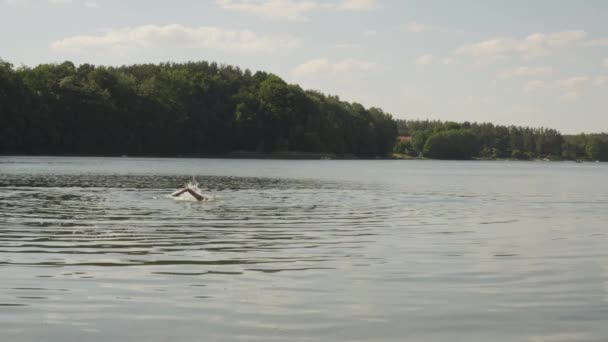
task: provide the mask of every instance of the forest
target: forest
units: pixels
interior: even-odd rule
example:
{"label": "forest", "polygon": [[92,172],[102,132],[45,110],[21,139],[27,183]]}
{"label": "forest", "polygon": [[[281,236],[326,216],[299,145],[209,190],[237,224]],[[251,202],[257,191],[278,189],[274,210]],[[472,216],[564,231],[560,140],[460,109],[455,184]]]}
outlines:
{"label": "forest", "polygon": [[408,139],[398,141],[394,148],[394,152],[411,156],[421,156],[437,159],[508,159],[527,160],[538,159],[561,160],[590,160],[608,161],[608,134],[590,134],[564,135],[553,129],[495,125],[491,123],[463,123],[421,120],[398,120],[397,123],[400,136],[408,137]]}
{"label": "forest", "polygon": [[342,101],[337,96],[327,96],[317,91],[306,91],[270,73],[242,70],[237,67],[205,62],[151,64],[111,67],[83,64],[77,67],[71,62],[14,68],[10,63],[0,60],[0,154],[52,155],[200,156],[221,154],[234,151],[274,152],[289,151],[327,153],[365,157],[386,156],[393,148],[397,133],[396,123],[390,115],[377,108],[364,108],[361,104]]}
{"label": "forest", "polygon": [[439,159],[493,159],[608,160],[608,134],[563,135],[554,129],[495,125],[490,123],[463,123],[421,120],[397,120],[381,109],[343,101],[339,98],[289,84],[274,74],[207,62],[144,64],[115,67],[97,66],[86,64],[75,66],[72,62],[16,67],[0,58],[0,154],[48,155],[161,156],[218,156],[237,151],[262,153],[291,152],[321,153],[366,158],[400,156]]}

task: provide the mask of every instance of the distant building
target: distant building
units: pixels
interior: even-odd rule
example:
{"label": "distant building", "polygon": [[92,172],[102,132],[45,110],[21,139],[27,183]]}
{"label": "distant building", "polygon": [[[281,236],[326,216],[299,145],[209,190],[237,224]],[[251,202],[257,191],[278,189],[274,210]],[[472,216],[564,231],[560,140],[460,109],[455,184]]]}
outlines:
{"label": "distant building", "polygon": [[412,138],[411,136],[398,136],[398,140],[400,141],[404,141],[411,142]]}

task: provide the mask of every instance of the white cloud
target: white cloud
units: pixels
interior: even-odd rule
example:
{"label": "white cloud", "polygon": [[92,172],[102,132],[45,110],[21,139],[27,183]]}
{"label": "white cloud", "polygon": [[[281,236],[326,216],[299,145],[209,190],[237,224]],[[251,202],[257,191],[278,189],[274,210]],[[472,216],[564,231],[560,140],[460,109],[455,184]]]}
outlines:
{"label": "white cloud", "polygon": [[590,340],[589,334],[585,333],[573,332],[575,333],[560,333],[554,334],[538,335],[532,336],[528,338],[528,342],[579,342],[586,341]]}
{"label": "white cloud", "polygon": [[578,77],[573,77],[565,79],[557,80],[555,85],[566,90],[578,90],[586,84],[591,80],[591,78],[587,76],[576,76]]}
{"label": "white cloud", "polygon": [[400,89],[398,93],[399,97],[405,100],[410,103],[415,102],[419,103],[423,103],[427,102],[431,100],[427,93],[421,91],[420,87],[416,86],[405,86]]}
{"label": "white cloud", "polygon": [[174,46],[228,50],[245,50],[254,51],[273,50],[280,47],[289,48],[297,46],[298,42],[292,37],[277,37],[261,36],[249,30],[230,30],[214,27],[189,27],[177,24],[163,26],[149,25],[110,30],[100,35],[81,35],[69,37],[53,42],[51,46],[54,50],[75,49],[102,49],[121,50],[133,48],[143,48],[161,46]]}
{"label": "white cloud", "polygon": [[346,49],[354,48],[358,48],[361,47],[361,44],[355,43],[339,43],[332,46],[335,48]]}
{"label": "white cloud", "polygon": [[419,22],[410,22],[405,26],[405,30],[412,33],[430,33],[434,32],[439,33],[445,33],[450,31],[449,29],[437,26],[434,26],[426,24]]}
{"label": "white cloud", "polygon": [[330,71],[332,67],[328,60],[324,58],[319,58],[321,59],[316,59],[310,60],[295,67],[292,72],[295,76],[299,77],[307,75],[312,74],[326,73]]}
{"label": "white cloud", "polygon": [[[4,0],[4,3],[8,5],[19,6],[29,6],[36,2],[33,0]],[[73,3],[73,0],[46,0],[46,2],[55,5],[60,5],[69,4]]]}
{"label": "white cloud", "polygon": [[456,63],[453,59],[449,58],[441,58],[428,54],[417,57],[414,62],[417,65],[426,67],[438,64],[449,65]]}
{"label": "white cloud", "polygon": [[[608,84],[608,75],[601,75],[597,77],[596,77],[594,81],[594,85],[599,86],[603,86]],[[608,58],[605,58],[603,61],[602,65],[607,68],[608,68]]]}
{"label": "white cloud", "polygon": [[22,6],[29,5],[31,1],[27,0],[4,0],[4,2],[6,5],[13,6]]}
{"label": "white cloud", "polygon": [[92,9],[99,8],[100,6],[97,2],[93,1],[86,1],[84,4],[85,7],[90,8],[94,8]]}
{"label": "white cloud", "polygon": [[585,42],[584,45],[588,47],[603,47],[608,46],[608,39],[597,39],[593,40],[590,40]]}
{"label": "white cloud", "polygon": [[579,42],[586,38],[587,35],[585,31],[581,30],[574,30],[568,31],[556,32],[548,34],[536,34],[531,36],[534,37],[540,42],[546,42],[547,45],[551,47],[558,46],[565,46],[574,43]]}
{"label": "white cloud", "polygon": [[304,77],[309,75],[322,74],[334,74],[347,75],[355,73],[368,72],[377,69],[378,65],[376,63],[354,59],[346,59],[333,63],[325,58],[316,59],[310,60],[297,66],[292,70],[292,74],[296,77]]}
{"label": "white cloud", "polygon": [[31,6],[35,4],[45,3],[53,5],[64,5],[81,4],[87,7],[92,8],[97,8],[100,6],[94,1],[88,1],[82,2],[82,0],[46,0],[42,1],[30,0],[4,0],[3,2],[8,5],[17,6],[23,6],[27,7]]}
{"label": "white cloud", "polygon": [[359,72],[365,72],[373,70],[379,66],[377,64],[372,62],[364,61],[353,59],[346,59],[333,64],[333,73],[345,74]]}
{"label": "white cloud", "polygon": [[444,58],[442,61],[443,64],[446,65],[450,65],[455,63],[455,61],[451,58]]}
{"label": "white cloud", "polygon": [[573,101],[579,99],[581,95],[583,89],[591,80],[591,78],[587,76],[576,76],[578,77],[573,77],[556,81],[555,86],[560,89],[564,91],[564,94],[560,97],[564,100]]}
{"label": "white cloud", "polygon": [[533,92],[540,89],[547,88],[548,86],[544,81],[540,80],[534,80],[526,82],[523,88],[524,92],[529,93]]}
{"label": "white cloud", "polygon": [[568,101],[575,101],[581,98],[581,93],[577,91],[570,91],[572,92],[567,92],[561,95],[560,98],[561,100]]}
{"label": "white cloud", "polygon": [[470,95],[465,97],[463,103],[467,106],[475,106],[480,105],[486,102],[486,101],[484,98],[477,96]]}
{"label": "white cloud", "polygon": [[415,64],[421,66],[429,66],[433,65],[436,61],[436,59],[433,55],[427,54],[428,55],[423,55],[418,57],[415,61]]}
{"label": "white cloud", "polygon": [[465,45],[456,50],[456,54],[469,55],[476,58],[495,58],[516,56],[527,59],[544,55],[556,49],[566,47],[581,42],[585,39],[586,35],[585,31],[579,30],[569,31],[547,33],[539,33],[533,34],[521,39],[510,37],[499,37],[471,44]]}
{"label": "white cloud", "polygon": [[608,84],[608,75],[601,75],[596,78],[594,82],[594,85],[598,86],[602,86]]}
{"label": "white cloud", "polygon": [[376,8],[377,4],[377,0],[341,0],[343,1],[339,4],[337,8],[342,10],[357,11],[370,10]]}
{"label": "white cloud", "polygon": [[522,77],[538,76],[552,74],[552,67],[515,67],[503,71],[500,75],[500,78],[507,79]]}
{"label": "white cloud", "polygon": [[376,30],[368,29],[363,32],[363,36],[369,38],[371,38],[377,36],[377,32]]}
{"label": "white cloud", "polygon": [[305,21],[309,21],[308,13],[318,10],[361,11],[375,9],[377,2],[376,0],[344,0],[337,2],[335,1],[331,2],[315,0],[216,0],[216,4],[220,9],[244,12],[274,20]]}
{"label": "white cloud", "polygon": [[580,97],[585,87],[589,85],[593,78],[586,76],[577,76],[564,79],[557,80],[551,83],[540,80],[535,80],[527,82],[524,86],[524,91],[529,93],[541,89],[556,89],[562,92],[561,99],[568,100],[576,100]]}
{"label": "white cloud", "polygon": [[279,19],[297,21],[302,21],[309,20],[305,13],[322,8],[326,5],[321,4],[316,1],[275,0],[259,1],[246,1],[224,0],[217,0],[216,3],[221,9],[227,10],[240,11],[268,18],[273,19]]}

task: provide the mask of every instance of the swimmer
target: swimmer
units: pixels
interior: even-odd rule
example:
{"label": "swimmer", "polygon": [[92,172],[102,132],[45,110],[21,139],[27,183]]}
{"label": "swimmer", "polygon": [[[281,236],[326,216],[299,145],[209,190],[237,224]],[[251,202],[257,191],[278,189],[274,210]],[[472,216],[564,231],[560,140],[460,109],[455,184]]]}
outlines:
{"label": "swimmer", "polygon": [[193,196],[193,197],[199,201],[207,201],[210,199],[209,198],[196,192],[190,188],[188,187],[185,188],[180,190],[179,190],[172,194],[173,197],[177,197],[186,192]]}
{"label": "swimmer", "polygon": [[206,196],[201,194],[198,186],[199,184],[193,178],[193,180],[187,183],[183,188],[176,191],[171,195],[174,197],[178,197],[184,193],[188,193],[198,201],[208,201],[209,197]]}

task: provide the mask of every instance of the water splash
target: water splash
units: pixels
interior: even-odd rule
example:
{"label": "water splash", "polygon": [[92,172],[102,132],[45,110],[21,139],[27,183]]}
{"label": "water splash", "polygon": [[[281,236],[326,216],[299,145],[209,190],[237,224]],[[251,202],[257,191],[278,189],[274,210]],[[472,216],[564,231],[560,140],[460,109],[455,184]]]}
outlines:
{"label": "water splash", "polygon": [[212,197],[208,195],[203,193],[199,186],[199,184],[193,176],[192,179],[185,184],[183,188],[178,189],[171,194],[171,198],[178,201],[190,201],[201,202],[194,196],[188,192],[179,193],[185,189],[188,189],[205,198],[204,202],[212,200]]}

